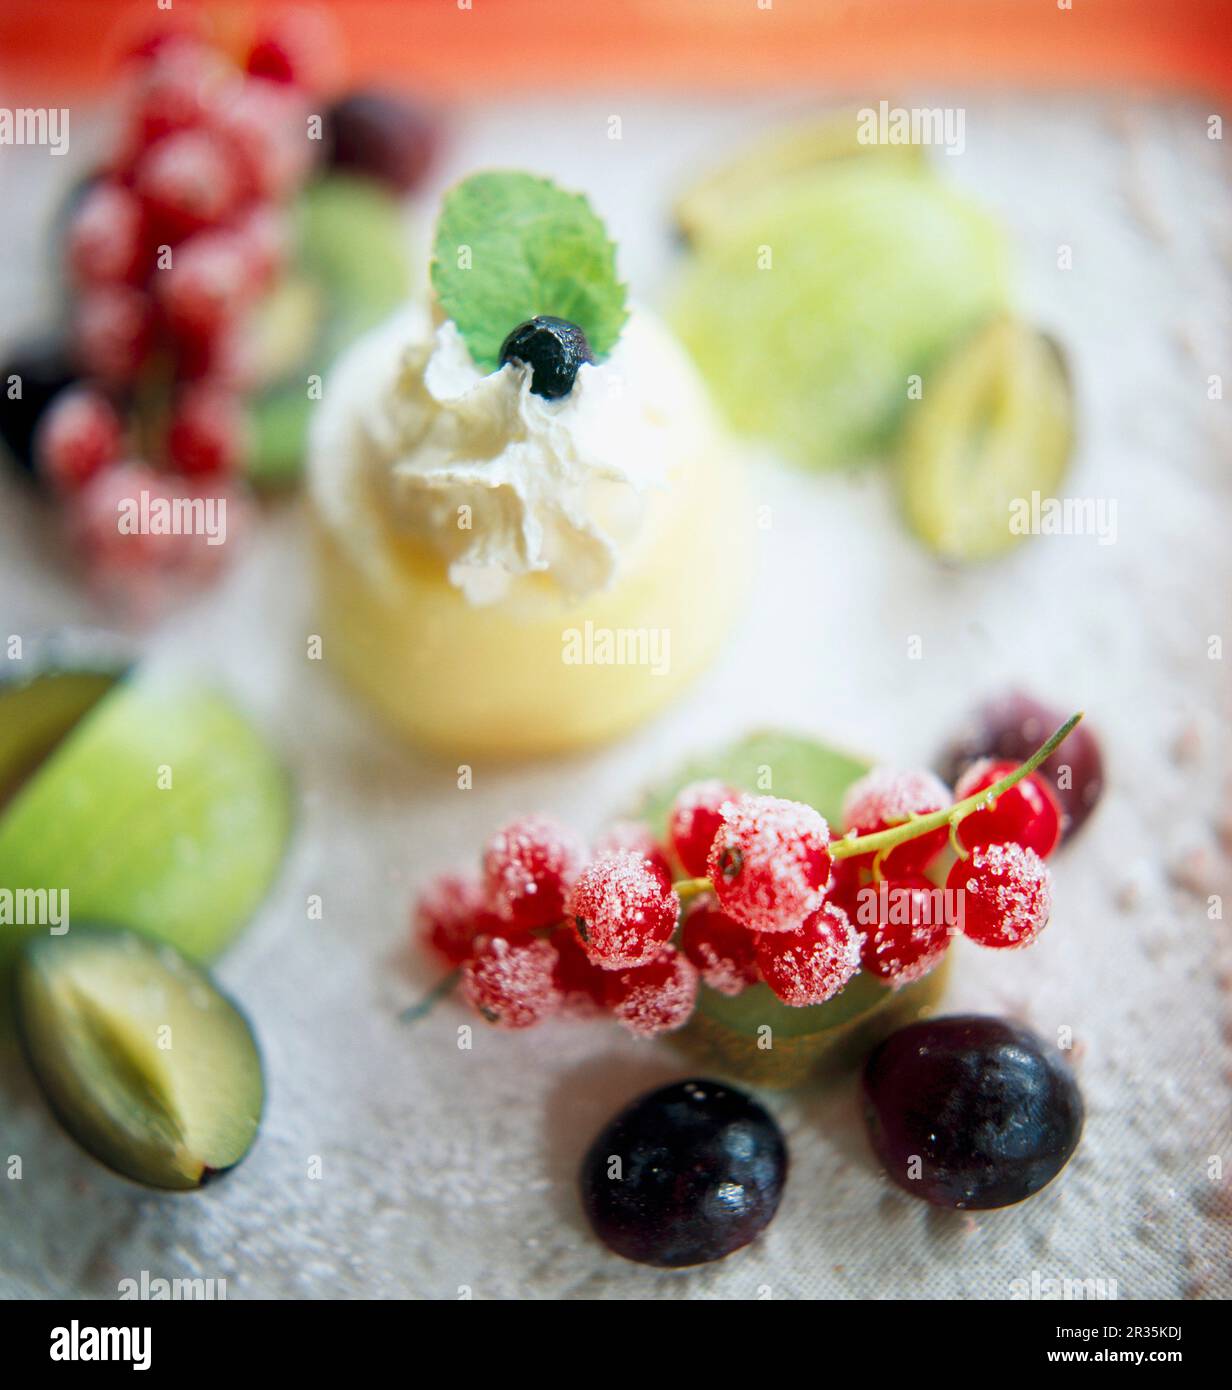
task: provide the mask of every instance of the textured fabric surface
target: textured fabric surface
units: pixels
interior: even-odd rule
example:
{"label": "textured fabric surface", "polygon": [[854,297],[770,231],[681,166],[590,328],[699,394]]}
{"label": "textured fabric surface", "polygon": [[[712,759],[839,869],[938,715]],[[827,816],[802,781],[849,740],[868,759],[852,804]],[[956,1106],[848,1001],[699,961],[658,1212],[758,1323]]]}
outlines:
{"label": "textured fabric surface", "polygon": [[[267,1120],[252,1156],[229,1178],[193,1197],[149,1195],[101,1171],[57,1132],[20,1068],[0,1068],[0,1157],[22,1155],[22,1180],[0,1179],[0,1296],[115,1296],[121,1278],[225,1278],[227,1296],[556,1298],[1012,1297],[1052,1279],[1099,1280],[1119,1297],[1232,1296],[1232,1177],[1212,1176],[1231,1165],[1232,923],[1208,919],[1208,895],[1229,893],[1228,661],[1210,659],[1209,638],[1228,638],[1230,435],[1227,403],[1208,401],[1207,379],[1229,360],[1228,189],[1225,147],[1205,138],[1204,109],[1141,109],[1130,120],[1099,107],[968,102],[966,154],[945,171],[1001,209],[1016,230],[1023,308],[1068,345],[1076,375],[1083,435],[1069,490],[1118,500],[1117,543],[1065,536],[1034,539],[999,565],[946,572],[905,537],[885,475],[810,479],[765,465],[756,475],[757,503],[770,506],[754,609],[705,683],[653,725],[597,754],[519,768],[476,765],[474,789],[458,791],[455,770],[394,748],[304,650],[314,621],[303,517],[295,506],[272,511],[247,557],[219,588],[144,638],[155,664],[194,670],[234,691],[269,729],[296,775],[302,808],[290,857],[269,902],[218,972],[257,1023],[270,1078]],[[514,1037],[478,1028],[472,1052],[455,1046],[462,1008],[449,1002],[411,1028],[396,1017],[435,977],[407,948],[408,900],[431,872],[469,862],[492,827],[525,808],[549,810],[591,831],[681,757],[757,725],[784,724],[901,764],[926,761],[971,702],[1008,684],[1025,684],[1059,705],[1084,707],[1104,742],[1110,783],[1100,812],[1055,863],[1057,912],[1037,947],[1020,955],[958,950],[949,1004],[1023,1018],[1048,1037],[1068,1026],[1089,1115],[1083,1145],[1060,1181],[1018,1209],[967,1215],[934,1210],[889,1186],[869,1157],[852,1080],[769,1099],[787,1134],[793,1165],[782,1212],[756,1246],[717,1266],[670,1275],[626,1264],[594,1244],[577,1209],[575,1169],[597,1127],[642,1088],[688,1073],[668,1044],[640,1044],[603,1024],[560,1024]],[[652,295],[664,261],[662,208],[680,169],[746,131],[743,113],[627,101],[620,144],[606,140],[607,109],[478,111],[459,119],[447,176],[478,163],[534,165],[594,191],[638,293]],[[0,491],[0,633],[93,619],[24,495],[5,480]],[[47,201],[46,163],[4,150],[0,175],[7,189],[0,322],[18,326],[38,309],[35,233],[10,210]],[[1058,245],[1074,247],[1073,270],[1056,270]],[[324,920],[308,920],[305,900],[323,895]]]}

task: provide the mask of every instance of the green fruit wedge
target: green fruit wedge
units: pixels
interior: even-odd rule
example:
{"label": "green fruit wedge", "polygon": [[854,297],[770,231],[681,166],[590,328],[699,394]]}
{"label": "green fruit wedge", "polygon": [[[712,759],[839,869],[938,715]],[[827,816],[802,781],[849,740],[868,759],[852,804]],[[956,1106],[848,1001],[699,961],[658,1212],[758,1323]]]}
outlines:
{"label": "green fruit wedge", "polygon": [[[290,794],[286,776],[261,736],[225,697],[201,688],[136,680],[119,683],[70,732],[0,814],[0,891],[11,898],[23,889],[67,892],[69,920],[94,920],[137,929],[197,959],[209,960],[231,940],[265,895],[282,856],[290,824]],[[45,926],[0,925],[0,1001],[7,995],[5,975],[23,938],[46,934]]]}
{"label": "green fruit wedge", "polygon": [[17,965],[15,995],[19,1033],[34,1075],[60,1123],[92,1156],[129,1179],[162,1189],[190,1190],[238,1163],[250,1149],[258,1131],[264,1095],[261,1061],[251,1029],[239,1010],[214,987],[208,976],[170,948],[126,932],[75,925],[69,935],[33,939],[24,947]]}
{"label": "green fruit wedge", "polygon": [[88,632],[67,632],[28,643],[21,659],[0,662],[0,808],[73,726],[125,675],[129,667],[128,653],[107,635]]}
{"label": "green fruit wedge", "polygon": [[[780,1002],[764,984],[755,985],[733,998],[701,986],[697,1011],[685,1029],[669,1036],[684,1052],[741,1080],[767,1086],[792,1086],[827,1068],[856,1064],[868,1049],[895,1028],[919,1016],[940,995],[945,979],[945,963],[917,983],[895,992],[872,977],[859,973],[837,996],[820,1005],[796,1009]],[[869,770],[869,763],[814,741],[778,732],[755,733],[729,748],[685,766],[646,798],[636,814],[664,841],[668,814],[678,792],[689,782],[717,777],[741,789],[807,803],[817,809],[833,826],[841,824],[842,800],[848,785]]]}
{"label": "green fruit wedge", "polygon": [[251,411],[252,442],[246,465],[247,478],[261,488],[276,489],[294,484],[300,476],[314,401],[308,394],[308,376],[326,376],[337,353],[404,303],[412,290],[411,248],[401,200],[370,179],[331,174],[307,185],[294,208],[295,248],[292,273],[258,310],[256,327],[266,389],[256,398]]}
{"label": "green fruit wedge", "polygon": [[859,141],[859,120],[855,110],[790,127],[775,129],[743,147],[731,159],[688,186],[675,202],[673,216],[682,234],[692,242],[723,230],[729,211],[783,181],[810,174],[837,161],[853,159],[888,160],[917,170],[927,162],[923,144],[870,144]]}
{"label": "green fruit wedge", "polygon": [[1073,393],[1065,360],[1051,338],[1009,318],[997,318],[962,343],[924,378],[922,397],[910,407],[898,451],[898,483],[904,512],[913,530],[937,555],[959,562],[984,560],[1005,552],[1028,535],[1032,494],[1054,497],[1068,466],[1074,447]]}
{"label": "green fruit wedge", "polygon": [[671,297],[670,316],[735,430],[770,440],[785,456],[804,467],[823,469],[860,464],[890,451],[913,380],[955,341],[1005,306],[1009,254],[1004,228],[925,169],[871,157],[833,162],[773,185],[724,211],[722,224],[700,238]]}

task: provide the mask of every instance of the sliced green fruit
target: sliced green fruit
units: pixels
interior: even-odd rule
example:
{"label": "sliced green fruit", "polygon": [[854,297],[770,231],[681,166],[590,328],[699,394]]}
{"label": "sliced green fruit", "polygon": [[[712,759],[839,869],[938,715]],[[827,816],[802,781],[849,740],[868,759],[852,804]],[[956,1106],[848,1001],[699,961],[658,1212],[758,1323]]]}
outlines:
{"label": "sliced green fruit", "polygon": [[[821,1005],[796,1009],[784,1004],[762,983],[730,998],[702,985],[697,1011],[687,1027],[669,1038],[693,1057],[747,1081],[769,1086],[795,1086],[826,1063],[848,1065],[893,1028],[913,1019],[941,993],[945,971],[940,968],[916,984],[895,992],[870,976],[858,974],[838,995]],[[842,799],[848,786],[870,769],[865,761],[812,740],[770,731],[753,734],[714,755],[692,761],[648,795],[636,813],[661,838],[665,837],[668,813],[677,793],[691,781],[717,777],[741,789],[808,803],[835,825],[841,825]]]}
{"label": "sliced green fruit", "polygon": [[254,402],[251,414],[253,440],[245,472],[258,487],[274,489],[292,485],[301,474],[313,402],[308,393],[308,376],[325,376],[337,353],[404,303],[412,288],[410,241],[400,199],[381,186],[363,177],[331,175],[310,183],[300,195],[294,214],[296,248],[293,273],[260,309],[257,331],[262,336],[266,389]]}
{"label": "sliced green fruit", "polygon": [[671,301],[671,317],[736,431],[766,438],[799,465],[819,469],[858,464],[888,452],[908,400],[911,379],[961,336],[1007,304],[1008,241],[1001,225],[922,168],[871,157],[829,163],[766,188],[724,212],[723,222],[702,238],[686,263]]}
{"label": "sliced green fruit", "polygon": [[1011,318],[997,318],[965,341],[924,378],[922,397],[910,407],[898,451],[898,481],[904,513],[916,534],[937,554],[954,561],[979,561],[1006,552],[1027,535],[1033,493],[1053,498],[1068,466],[1075,445],[1072,385],[1064,358],[1052,339]]}
{"label": "sliced green fruit", "polygon": [[777,128],[742,148],[734,157],[687,187],[674,206],[674,218],[682,233],[692,242],[724,228],[730,208],[739,208],[746,200],[787,179],[812,173],[817,167],[852,158],[888,160],[916,169],[926,165],[926,148],[921,144],[869,144],[859,142],[859,121],[855,110],[786,128]]}
{"label": "sliced green fruit", "polygon": [[32,643],[21,660],[0,664],[0,808],[68,732],[125,674],[130,664],[116,643],[98,633],[68,633]]}
{"label": "sliced green fruit", "polygon": [[238,1163],[249,1150],[259,1129],[264,1093],[260,1056],[247,1020],[201,971],[175,951],[129,932],[75,925],[66,936],[32,939],[23,949],[17,967],[15,992],[19,1032],[34,1075],[61,1124],[91,1155],[125,1177],[162,1189],[191,1189]]}
{"label": "sliced green fruit", "polygon": [[[98,920],[137,929],[197,959],[210,959],[228,943],[262,900],[281,860],[290,824],[290,790],[285,774],[262,737],[226,698],[201,688],[136,680],[115,686],[62,741],[6,807],[0,819],[0,890],[67,890],[70,920]],[[38,925],[0,927],[0,1002],[6,995],[4,975],[23,939],[45,931]]]}

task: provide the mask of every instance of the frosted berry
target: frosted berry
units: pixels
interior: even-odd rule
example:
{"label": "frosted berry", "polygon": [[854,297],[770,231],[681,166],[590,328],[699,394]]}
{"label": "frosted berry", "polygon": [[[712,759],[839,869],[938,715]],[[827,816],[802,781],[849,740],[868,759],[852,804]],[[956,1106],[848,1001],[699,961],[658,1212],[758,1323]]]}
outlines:
{"label": "frosted berry", "polygon": [[842,909],[852,921],[856,921],[859,904],[859,893],[862,885],[865,856],[849,856],[842,858],[832,858],[830,883],[826,893],[826,901]]}
{"label": "frosted berry", "polygon": [[549,939],[557,954],[554,979],[562,1002],[562,1012],[576,1018],[595,1015],[606,1007],[606,984],[610,976],[590,960],[571,925],[562,925],[553,930]]}
{"label": "frosted berry", "polygon": [[118,415],[106,397],[88,386],[74,386],[56,396],[40,418],[35,437],[36,466],[41,477],[60,493],[75,492],[108,465],[119,459],[122,443],[122,427]]}
{"label": "frosted berry", "polygon": [[197,230],[220,224],[235,208],[240,198],[239,178],[228,147],[218,135],[206,129],[190,129],[174,133],[155,143],[139,161],[135,174],[135,188],[144,201],[155,238],[173,244]]}
{"label": "frosted berry", "polygon": [[185,338],[211,338],[233,325],[249,301],[257,275],[250,242],[240,233],[226,229],[193,236],[175,249],[171,265],[155,277],[166,318],[173,333]]}
{"label": "frosted berry", "polygon": [[637,821],[625,820],[616,822],[595,841],[594,850],[596,857],[627,850],[641,854],[666,884],[670,888],[672,880],[671,870],[665,854],[647,825]]}
{"label": "frosted berry", "polygon": [[465,999],[489,1022],[502,1027],[514,1029],[533,1026],[559,1010],[561,999],[555,980],[557,953],[548,941],[532,937],[510,938],[495,936],[485,940],[475,955],[463,966],[462,989]]}
{"label": "frosted berry", "polygon": [[[871,834],[903,823],[912,817],[939,810],[951,804],[949,788],[929,771],[900,771],[878,767],[848,788],[844,801],[844,825],[847,831],[855,831],[860,835]],[[882,871],[888,875],[922,872],[943,849],[948,837],[948,829],[944,826],[892,848],[882,859]]]}
{"label": "frosted berry", "polygon": [[581,872],[569,893],[566,909],[591,960],[608,970],[624,969],[644,964],[655,958],[676,930],[680,906],[678,896],[662,879],[643,856],[633,851],[621,851],[595,860]]}
{"label": "frosted berry", "polygon": [[413,921],[417,936],[451,966],[459,966],[472,954],[478,937],[500,934],[501,922],[487,907],[481,887],[473,880],[454,874],[444,874],[431,881],[416,900]]}
{"label": "frosted berry", "polygon": [[[984,756],[1021,764],[1064,722],[1064,714],[1019,691],[1010,691],[990,699],[973,712],[943,756],[941,763],[947,781],[955,782],[972,762]],[[1060,805],[1063,813],[1062,839],[1077,831],[1097,804],[1102,793],[1104,778],[1101,749],[1088,721],[1082,721],[1036,771]]]}
{"label": "frosted berry", "polygon": [[669,837],[676,855],[684,871],[692,877],[705,877],[710,848],[721,824],[721,808],[725,802],[737,800],[741,793],[721,780],[705,780],[688,785],[678,794],[671,811],[669,821]]}
{"label": "frosted berry", "polygon": [[829,835],[827,824],[816,810],[803,804],[770,797],[742,796],[738,801],[726,803],[721,811],[721,824],[710,849],[707,867],[721,910],[745,927],[764,932],[793,930],[820,907],[830,878]]}
{"label": "frosted berry", "polygon": [[[996,798],[995,804],[967,815],[958,825],[957,836],[967,850],[981,846],[1011,842],[1019,844],[1045,858],[1055,849],[1061,835],[1061,813],[1058,803],[1041,779],[1033,772]],[[961,800],[985,790],[1015,770],[1017,763],[984,759],[976,762],[961,777],[955,789],[955,799]]]}
{"label": "frosted berry", "polygon": [[0,366],[0,439],[24,472],[32,472],[34,465],[34,444],[42,415],[54,399],[78,378],[67,344],[55,337],[30,341],[21,345]]}
{"label": "frosted berry", "polygon": [[699,971],[705,984],[723,995],[736,996],[759,979],[754,934],[727,916],[703,897],[696,901],[687,912],[682,933],[682,945],[687,957]]}
{"label": "frosted berry", "polygon": [[643,966],[607,973],[606,1002],[620,1023],[636,1036],[649,1037],[679,1029],[687,1023],[695,1008],[699,982],[698,969],[681,953],[671,946],[663,948],[653,960]]}
{"label": "frosted berry", "polygon": [[318,89],[330,80],[338,47],[338,37],[327,16],[310,8],[291,8],[267,21],[256,36],[245,64],[249,73],[272,83],[290,84],[309,90]]}
{"label": "frosted berry", "polygon": [[916,874],[894,879],[883,879],[880,884],[862,889],[856,922],[864,937],[861,953],[861,965],[864,970],[897,987],[919,980],[939,964],[949,945],[950,931],[941,902],[942,894],[925,876]]}
{"label": "frosted berry", "polygon": [[222,478],[230,476],[238,469],[244,450],[246,435],[246,417],[239,396],[216,386],[200,384],[183,391],[178,399],[167,433],[167,461],[175,471],[192,478]]}
{"label": "frosted berry", "polygon": [[502,828],[488,841],[483,858],[484,882],[490,904],[501,917],[527,929],[558,923],[565,914],[565,896],[585,857],[582,843],[574,833],[547,816],[529,815]]}
{"label": "frosted berry", "polygon": [[248,81],[211,116],[211,126],[228,152],[240,199],[284,200],[291,196],[309,171],[318,142],[307,139],[306,113],[302,99],[293,89],[262,81]]}
{"label": "frosted berry", "polygon": [[842,910],[827,903],[800,927],[791,931],[777,931],[758,934],[756,942],[758,967],[765,982],[781,1001],[793,1007],[804,1007],[823,1003],[841,990],[858,971],[860,960],[860,936]]}
{"label": "frosted berry", "polygon": [[954,862],[947,879],[947,888],[963,892],[959,900],[961,932],[979,945],[996,948],[1011,948],[1029,945],[1048,922],[1051,910],[1050,872],[1037,853],[1013,842],[976,848],[967,859]]}
{"label": "frosted berry", "polygon": [[148,360],[153,345],[155,325],[153,306],[145,293],[128,286],[116,284],[96,287],[82,294],[75,305],[73,341],[77,356],[87,373],[111,385],[129,385]]}
{"label": "frosted berry", "polygon": [[116,282],[138,283],[144,262],[143,213],[141,202],[130,190],[115,182],[100,180],[87,189],[73,212],[68,232],[67,253],[70,270],[78,283],[87,286]]}

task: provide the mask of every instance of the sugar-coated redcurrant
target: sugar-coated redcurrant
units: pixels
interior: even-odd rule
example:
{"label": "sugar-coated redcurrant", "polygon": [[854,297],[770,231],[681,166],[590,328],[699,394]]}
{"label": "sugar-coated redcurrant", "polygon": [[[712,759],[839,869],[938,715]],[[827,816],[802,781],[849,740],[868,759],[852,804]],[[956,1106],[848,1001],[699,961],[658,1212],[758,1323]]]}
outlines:
{"label": "sugar-coated redcurrant", "polygon": [[456,874],[443,874],[432,880],[419,895],[414,910],[414,924],[417,935],[451,966],[459,966],[473,953],[477,938],[501,933],[502,921],[488,909],[482,889],[476,881]]}
{"label": "sugar-coated redcurrant", "polygon": [[510,1029],[533,1026],[557,1012],[562,1002],[556,981],[557,952],[548,941],[530,936],[510,938],[495,936],[484,940],[462,971],[462,988],[465,999],[489,1022]]}
{"label": "sugar-coated redcurrant", "polygon": [[958,859],[950,869],[946,887],[958,893],[959,930],[979,945],[995,948],[1015,948],[1030,945],[1048,922],[1051,911],[1050,874],[1042,859],[1031,849],[1012,843],[977,847],[966,860]]}
{"label": "sugar-coated redcurrant", "polygon": [[[957,836],[966,849],[1000,843],[1017,843],[1045,858],[1055,849],[1061,835],[1061,813],[1057,801],[1037,774],[1031,773],[996,798],[995,802],[964,817],[957,827]],[[955,799],[961,800],[985,790],[1015,770],[1016,762],[982,759],[971,765],[959,780],[955,790]]]}
{"label": "sugar-coated redcurrant", "polygon": [[34,444],[37,470],[42,479],[59,493],[71,493],[80,489],[103,469],[118,460],[122,445],[122,426],[118,415],[106,397],[91,387],[78,384],[59,394],[44,411],[37,428]]}
{"label": "sugar-coated redcurrant", "polygon": [[74,306],[72,336],[75,353],[84,371],[109,385],[129,386],[148,360],[154,343],[156,324],[153,302],[143,291],[121,284],[108,284],[94,287],[82,293]]}
{"label": "sugar-coated redcurrant", "polygon": [[670,888],[672,880],[671,869],[666,856],[648,826],[641,821],[623,820],[614,823],[595,841],[594,852],[596,857],[627,850],[642,854]]}
{"label": "sugar-coated redcurrant", "polygon": [[[1027,759],[1064,720],[1064,714],[1021,691],[1012,690],[989,699],[970,715],[941,759],[942,776],[954,784],[971,763],[985,756],[1018,764]],[[1101,749],[1088,721],[1082,721],[1040,767],[1036,773],[1057,800],[1063,812],[1062,839],[1066,839],[1080,828],[1101,797],[1104,779]]]}
{"label": "sugar-coated redcurrant", "polygon": [[584,859],[584,848],[579,838],[569,829],[547,816],[529,815],[504,827],[490,839],[484,851],[483,864],[485,886],[491,906],[505,919],[525,928],[557,924],[565,914],[565,896]]}
{"label": "sugar-coated redcurrant", "polygon": [[705,876],[710,848],[721,823],[721,808],[724,803],[738,799],[740,792],[716,778],[688,784],[677,796],[669,816],[669,837],[675,854],[686,874],[693,877]]}
{"label": "sugar-coated redcurrant", "polygon": [[707,867],[720,907],[729,916],[751,930],[765,932],[794,930],[821,906],[830,877],[829,830],[820,813],[807,805],[771,797],[746,795],[723,805],[720,826],[710,849]]}
{"label": "sugar-coated redcurrant", "polygon": [[827,902],[796,930],[760,933],[756,940],[757,963],[763,979],[781,1001],[794,1008],[822,1004],[841,990],[857,972],[860,962],[860,936],[843,911]]}
{"label": "sugar-coated redcurrant", "polygon": [[595,1015],[606,1008],[606,986],[610,975],[592,962],[582,946],[572,926],[563,924],[553,930],[549,939],[556,952],[555,983],[561,998],[561,1012],[572,1018],[581,1018]]}
{"label": "sugar-coated redcurrant", "polygon": [[[945,808],[952,801],[949,790],[936,775],[925,770],[902,771],[886,768],[876,768],[850,786],[844,800],[844,827],[861,835],[872,834],[906,822],[914,815],[922,815]],[[944,848],[948,835],[948,828],[944,826],[892,848],[882,859],[882,871],[888,875],[922,872]]]}
{"label": "sugar-coated redcurrant", "polygon": [[144,267],[144,223],[142,203],[133,192],[117,182],[100,178],[88,188],[73,211],[68,231],[67,254],[70,269],[77,283],[86,286],[117,282],[138,284]]}
{"label": "sugar-coated redcurrant", "polygon": [[226,478],[238,471],[245,448],[247,421],[239,395],[209,382],[193,385],[179,394],[167,433],[167,458],[173,470],[191,478]]}
{"label": "sugar-coated redcurrant", "polygon": [[648,964],[608,973],[605,995],[607,1005],[620,1023],[636,1036],[649,1037],[679,1029],[687,1023],[695,1008],[699,981],[698,971],[684,954],[667,945]]}
{"label": "sugar-coated redcurrant", "polygon": [[705,984],[723,995],[736,996],[759,979],[754,934],[731,919],[707,898],[698,898],[685,914],[681,943],[687,957],[699,971]]}
{"label": "sugar-coated redcurrant", "polygon": [[622,851],[594,860],[581,871],[568,894],[566,910],[591,961],[607,970],[625,969],[645,964],[654,959],[676,930],[680,907],[679,898],[641,854],[633,851]]}
{"label": "sugar-coated redcurrant", "polygon": [[944,894],[922,875],[915,874],[882,881],[861,890],[855,923],[864,936],[861,952],[862,969],[899,988],[923,977],[939,964],[949,945],[950,929],[943,903]]}

